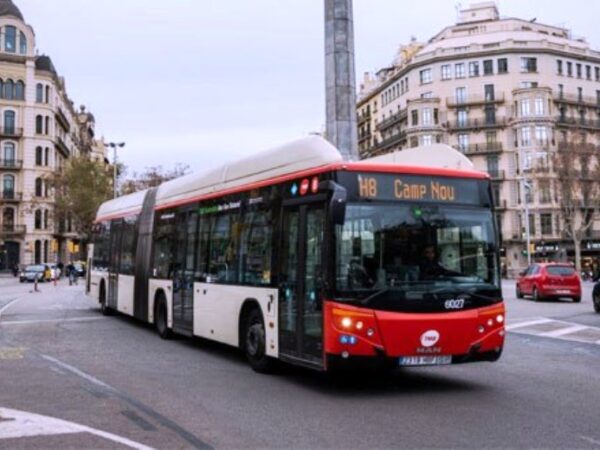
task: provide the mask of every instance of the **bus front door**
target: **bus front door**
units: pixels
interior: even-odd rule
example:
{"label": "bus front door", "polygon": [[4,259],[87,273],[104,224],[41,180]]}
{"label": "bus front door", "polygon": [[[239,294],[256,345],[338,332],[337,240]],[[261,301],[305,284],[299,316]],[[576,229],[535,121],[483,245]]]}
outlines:
{"label": "bus front door", "polygon": [[112,221],[110,229],[110,254],[108,276],[108,287],[107,306],[113,310],[117,310],[118,300],[118,280],[120,261],[120,253],[122,232],[121,219]]}
{"label": "bus front door", "polygon": [[282,357],[319,367],[323,367],[323,327],[322,304],[320,297],[323,273],[323,235],[325,223],[325,209],[322,203],[307,204],[284,206],[282,220],[282,249],[279,305],[280,353]]}
{"label": "bus front door", "polygon": [[188,335],[193,334],[193,318],[194,272],[196,241],[196,231],[198,216],[197,211],[187,211],[178,213],[177,220],[177,225],[175,263],[173,273],[173,315],[174,327],[177,332]]}

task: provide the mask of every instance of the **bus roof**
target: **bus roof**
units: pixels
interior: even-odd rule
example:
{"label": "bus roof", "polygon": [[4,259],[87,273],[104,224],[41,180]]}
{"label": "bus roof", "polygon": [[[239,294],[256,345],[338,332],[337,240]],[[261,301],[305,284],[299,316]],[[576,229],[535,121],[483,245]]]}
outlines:
{"label": "bus roof", "polygon": [[[371,158],[355,163],[345,164],[338,150],[327,141],[319,136],[309,136],[278,147],[261,152],[215,169],[188,175],[163,183],[158,188],[155,208],[159,209],[204,197],[232,191],[265,182],[310,171],[343,169],[346,165],[348,169],[378,170],[383,167],[390,169],[403,166],[413,172],[421,168],[428,168],[447,176],[467,176],[485,178],[483,174],[474,171],[472,163],[463,154],[444,144],[413,148]],[[109,201],[101,205],[95,221],[126,216],[140,212],[147,189]]]}

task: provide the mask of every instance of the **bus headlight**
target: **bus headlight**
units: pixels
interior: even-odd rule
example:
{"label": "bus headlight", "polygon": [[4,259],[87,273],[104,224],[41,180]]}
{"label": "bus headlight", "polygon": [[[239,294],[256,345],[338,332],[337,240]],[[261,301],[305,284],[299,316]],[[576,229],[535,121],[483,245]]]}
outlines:
{"label": "bus headlight", "polygon": [[341,319],[341,323],[342,327],[346,328],[350,328],[352,325],[352,319],[349,317],[344,317]]}

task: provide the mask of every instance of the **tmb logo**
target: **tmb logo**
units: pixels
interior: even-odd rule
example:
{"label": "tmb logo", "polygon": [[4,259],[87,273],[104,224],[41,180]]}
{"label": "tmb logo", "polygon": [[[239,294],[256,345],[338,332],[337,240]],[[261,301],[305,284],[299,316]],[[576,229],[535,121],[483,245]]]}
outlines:
{"label": "tmb logo", "polygon": [[431,347],[435,345],[439,340],[440,336],[439,332],[436,330],[429,330],[424,333],[421,336],[420,340],[423,347]]}

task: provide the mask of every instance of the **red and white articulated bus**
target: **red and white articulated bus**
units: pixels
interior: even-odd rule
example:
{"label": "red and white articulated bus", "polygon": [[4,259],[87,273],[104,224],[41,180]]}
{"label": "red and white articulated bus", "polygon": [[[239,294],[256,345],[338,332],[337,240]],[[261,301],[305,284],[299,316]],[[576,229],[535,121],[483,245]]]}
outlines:
{"label": "red and white articulated bus", "polygon": [[117,311],[154,325],[163,339],[174,333],[201,337],[241,348],[254,370],[268,371],[275,359],[321,370],[345,364],[375,361],[394,366],[436,365],[498,360],[504,344],[504,307],[500,290],[499,248],[489,175],[474,171],[467,157],[444,145],[421,147],[357,162],[345,162],[336,148],[315,135],[217,169],[172,180],[152,189],[108,201],[98,210],[93,243],[89,249],[88,293],[99,301],[103,313]]}

